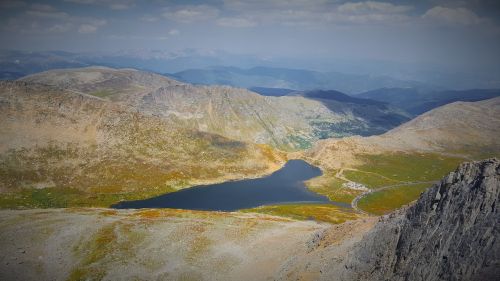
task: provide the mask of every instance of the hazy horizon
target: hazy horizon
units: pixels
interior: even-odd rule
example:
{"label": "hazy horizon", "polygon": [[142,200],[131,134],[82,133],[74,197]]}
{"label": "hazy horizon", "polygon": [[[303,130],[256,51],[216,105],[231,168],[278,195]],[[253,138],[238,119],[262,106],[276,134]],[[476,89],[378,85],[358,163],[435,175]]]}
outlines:
{"label": "hazy horizon", "polygon": [[78,52],[115,52],[119,50],[143,49],[173,51],[189,48],[204,50],[222,50],[229,53],[253,55],[261,58],[290,57],[306,60],[324,58],[349,60],[388,61],[399,63],[425,64],[453,68],[467,67],[484,68],[496,67],[500,62],[498,51],[500,44],[499,5],[493,1],[315,1],[296,0],[246,1],[162,1],[108,0],[104,1],[86,0],[61,0],[57,1],[4,1],[0,4],[2,17],[1,24],[2,49],[31,50],[60,50]]}

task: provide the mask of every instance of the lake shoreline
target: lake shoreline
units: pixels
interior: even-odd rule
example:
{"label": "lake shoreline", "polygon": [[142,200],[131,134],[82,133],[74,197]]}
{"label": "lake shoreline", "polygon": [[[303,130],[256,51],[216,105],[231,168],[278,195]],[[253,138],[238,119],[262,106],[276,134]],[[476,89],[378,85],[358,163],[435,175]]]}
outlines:
{"label": "lake shoreline", "polygon": [[112,205],[111,208],[122,209],[165,208],[211,211],[234,211],[262,206],[290,204],[297,204],[326,203],[336,205],[340,207],[348,207],[343,204],[329,200],[326,196],[321,195],[309,190],[304,182],[308,180],[323,175],[321,169],[301,159],[293,159],[288,161],[279,169],[270,174],[259,178],[234,180],[216,184],[194,186],[189,188],[143,200],[125,201]]}

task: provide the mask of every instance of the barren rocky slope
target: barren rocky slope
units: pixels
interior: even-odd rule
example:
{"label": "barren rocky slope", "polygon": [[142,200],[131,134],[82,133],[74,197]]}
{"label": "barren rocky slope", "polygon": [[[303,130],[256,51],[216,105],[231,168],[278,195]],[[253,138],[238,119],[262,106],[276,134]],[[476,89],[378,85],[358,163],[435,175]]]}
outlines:
{"label": "barren rocky slope", "polygon": [[[345,280],[497,280],[500,275],[500,230],[498,224],[500,217],[497,206],[500,198],[500,162],[497,158],[477,162],[464,163],[460,167],[422,195],[416,204],[403,211],[386,217],[374,227],[356,247],[347,260],[343,276]],[[331,272],[332,276],[338,276],[338,272]]]}
{"label": "barren rocky slope", "polygon": [[423,114],[410,121],[395,128],[379,136],[343,138],[339,140],[331,139],[319,141],[313,148],[305,153],[306,156],[325,168],[339,168],[359,164],[355,156],[361,154],[369,154],[390,153],[399,151],[406,152],[433,152],[464,155],[478,158],[492,156],[499,156],[500,150],[500,97],[476,102],[457,102],[440,107]]}
{"label": "barren rocky slope", "polygon": [[277,275],[277,269],[288,262],[293,262],[295,255],[307,252],[308,242],[317,230],[328,228],[328,225],[322,225],[312,222],[300,222],[260,215],[248,214],[167,210],[123,211],[91,209],[81,210],[53,210],[0,211],[0,280],[267,280]]}
{"label": "barren rocky slope", "polygon": [[322,102],[302,97],[265,97],[246,90],[228,87],[212,86],[194,86],[182,83],[157,75],[129,69],[115,69],[99,67],[89,67],[89,68],[47,71],[22,78],[23,81],[43,83],[66,88],[111,100],[125,102],[144,113],[171,119],[190,128],[210,133],[215,133],[233,139],[248,142],[263,143],[286,149],[300,149],[308,147],[320,138],[379,133],[390,129],[409,119],[404,113],[387,106],[378,104],[362,105],[347,102],[335,104],[333,108]]}
{"label": "barren rocky slope", "polygon": [[184,128],[167,120],[139,113],[133,108],[56,87],[27,82],[0,82],[0,111],[3,117],[0,121],[0,191],[9,192],[27,188],[42,189],[49,193],[63,190],[81,199],[88,197],[90,201],[100,202],[99,196],[119,196],[102,200],[104,205],[128,193],[144,196],[153,193],[163,193],[199,182],[214,181],[252,176],[270,172],[278,168],[284,161],[280,153],[274,153],[268,146],[243,143],[215,135]]}
{"label": "barren rocky slope", "polygon": [[425,149],[446,151],[457,150],[478,150],[489,151],[493,150],[500,151],[500,97],[476,102],[455,102],[433,110],[421,115],[414,119],[388,132],[380,137],[379,143],[398,148]]}
{"label": "barren rocky slope", "polygon": [[162,86],[181,85],[182,83],[157,74],[130,69],[116,69],[94,66],[81,68],[52,70],[31,75],[22,78],[21,81],[57,86],[59,88],[68,89],[107,99],[114,101],[128,101],[128,103],[132,103],[138,100],[145,94]]}

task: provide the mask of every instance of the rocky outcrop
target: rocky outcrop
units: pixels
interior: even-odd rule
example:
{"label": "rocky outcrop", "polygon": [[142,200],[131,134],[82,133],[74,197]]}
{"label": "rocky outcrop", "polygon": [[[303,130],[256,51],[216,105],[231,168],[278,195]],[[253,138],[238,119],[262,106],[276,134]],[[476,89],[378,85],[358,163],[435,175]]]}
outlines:
{"label": "rocky outcrop", "polygon": [[497,280],[500,275],[500,245],[498,241],[500,234],[498,223],[500,219],[497,205],[500,193],[500,162],[497,158],[477,162],[464,163],[455,172],[451,173],[437,184],[422,194],[417,203],[407,209],[383,218],[352,251],[345,264],[342,276],[342,280]]}

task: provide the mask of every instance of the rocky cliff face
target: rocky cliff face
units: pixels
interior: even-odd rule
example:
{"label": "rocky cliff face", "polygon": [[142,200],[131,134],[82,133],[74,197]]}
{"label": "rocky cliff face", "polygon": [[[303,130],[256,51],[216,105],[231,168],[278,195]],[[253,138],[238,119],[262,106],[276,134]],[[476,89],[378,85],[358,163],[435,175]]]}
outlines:
{"label": "rocky cliff face", "polygon": [[417,203],[407,209],[383,218],[356,247],[346,262],[342,279],[347,280],[498,280],[500,273],[500,245],[498,240],[500,233],[498,223],[500,219],[497,205],[500,193],[500,162],[497,158],[478,162],[464,163],[455,172],[451,173],[437,184],[422,194]]}

